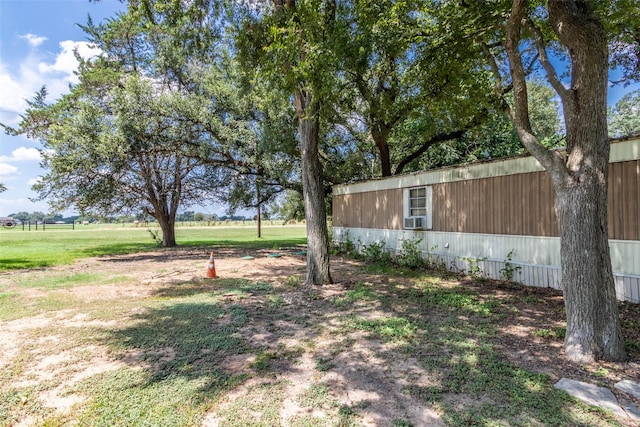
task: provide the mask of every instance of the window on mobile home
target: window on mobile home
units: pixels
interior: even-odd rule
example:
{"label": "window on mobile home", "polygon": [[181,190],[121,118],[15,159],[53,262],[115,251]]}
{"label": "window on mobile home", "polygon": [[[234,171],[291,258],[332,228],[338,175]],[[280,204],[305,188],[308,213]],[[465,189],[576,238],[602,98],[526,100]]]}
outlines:
{"label": "window on mobile home", "polygon": [[422,187],[418,187],[405,189],[404,194],[404,219],[403,224],[405,229],[432,229],[432,188],[429,186]]}

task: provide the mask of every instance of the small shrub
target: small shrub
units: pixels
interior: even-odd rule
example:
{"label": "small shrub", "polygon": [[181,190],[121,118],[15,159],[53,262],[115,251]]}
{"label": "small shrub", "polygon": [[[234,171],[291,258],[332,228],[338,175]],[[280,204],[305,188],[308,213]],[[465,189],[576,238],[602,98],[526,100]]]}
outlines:
{"label": "small shrub", "polygon": [[481,267],[480,268],[480,263],[488,259],[486,258],[488,257],[478,258],[464,257],[466,258],[461,258],[469,264],[469,269],[467,274],[475,279],[479,279],[483,277],[483,271]]}
{"label": "small shrub", "polygon": [[422,255],[422,253],[419,246],[422,240],[423,239],[403,239],[401,252],[397,259],[398,264],[401,266],[411,268],[419,268],[425,266],[425,260]]}
{"label": "small shrub", "polygon": [[515,251],[513,248],[506,256],[504,263],[504,267],[500,271],[506,281],[512,281],[515,273],[521,270],[522,266],[514,266],[512,262],[511,262],[515,253]]}
{"label": "small shrub", "polygon": [[384,242],[375,242],[368,245],[362,245],[361,256],[365,261],[375,263],[379,262],[384,263],[390,263],[392,259],[391,255],[385,250],[385,246]]}
{"label": "small shrub", "polygon": [[342,254],[346,254],[350,256],[357,256],[358,254],[356,246],[352,240],[351,240],[348,232],[346,232],[344,236],[344,241],[338,242],[334,244],[330,252],[334,255]]}
{"label": "small shrub", "polygon": [[160,245],[162,242],[162,238],[161,233],[163,233],[159,230],[154,231],[150,229],[146,230],[150,233],[151,237],[154,241],[156,244]]}

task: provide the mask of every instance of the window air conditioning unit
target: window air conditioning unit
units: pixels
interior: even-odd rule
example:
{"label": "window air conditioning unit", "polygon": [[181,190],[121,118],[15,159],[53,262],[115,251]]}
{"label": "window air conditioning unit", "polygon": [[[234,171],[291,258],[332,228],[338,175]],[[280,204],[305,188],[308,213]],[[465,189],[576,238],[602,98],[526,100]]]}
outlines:
{"label": "window air conditioning unit", "polygon": [[404,218],[404,228],[407,229],[426,229],[427,222],[426,221],[426,217],[412,217],[408,218]]}

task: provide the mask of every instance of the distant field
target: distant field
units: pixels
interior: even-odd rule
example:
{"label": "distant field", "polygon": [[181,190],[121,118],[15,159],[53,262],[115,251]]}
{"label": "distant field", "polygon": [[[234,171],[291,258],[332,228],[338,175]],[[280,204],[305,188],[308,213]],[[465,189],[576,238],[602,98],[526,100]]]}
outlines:
{"label": "distant field", "polygon": [[[0,229],[0,271],[25,268],[35,268],[70,263],[79,258],[93,256],[129,253],[154,249],[158,247],[147,227],[117,224],[92,224],[87,226],[77,226],[73,229],[48,227],[45,231],[40,230],[23,231],[21,226],[11,229]],[[176,228],[176,240],[180,246],[212,247],[211,249],[222,246],[283,247],[306,243],[306,228],[300,225],[276,226],[262,225],[262,238],[258,239],[255,223],[247,221],[244,225],[225,226],[221,225],[203,227],[185,225]],[[150,229],[156,232],[157,226]]]}

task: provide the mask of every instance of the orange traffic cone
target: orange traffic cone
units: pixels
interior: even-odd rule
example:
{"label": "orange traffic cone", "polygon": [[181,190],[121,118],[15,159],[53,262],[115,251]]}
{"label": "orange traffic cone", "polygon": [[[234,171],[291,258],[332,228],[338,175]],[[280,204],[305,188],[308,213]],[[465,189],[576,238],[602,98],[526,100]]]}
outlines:
{"label": "orange traffic cone", "polygon": [[211,252],[208,264],[207,274],[207,278],[219,278],[216,274],[215,261],[213,252]]}

